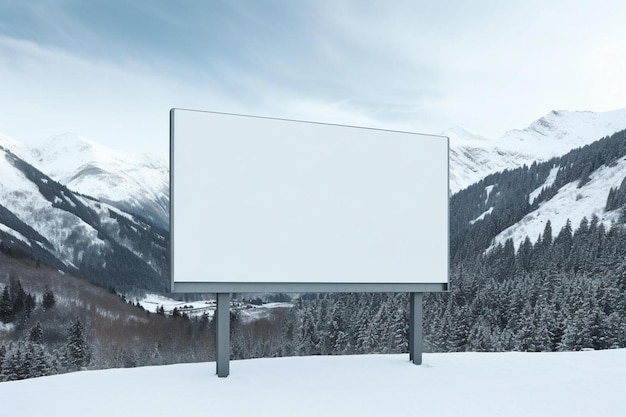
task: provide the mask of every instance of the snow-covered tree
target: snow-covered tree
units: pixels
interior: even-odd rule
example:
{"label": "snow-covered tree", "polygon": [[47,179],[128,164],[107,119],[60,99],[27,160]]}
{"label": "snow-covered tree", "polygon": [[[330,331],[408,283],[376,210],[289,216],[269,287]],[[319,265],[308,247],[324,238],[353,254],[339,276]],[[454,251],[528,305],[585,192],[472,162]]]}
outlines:
{"label": "snow-covered tree", "polygon": [[68,329],[68,339],[66,347],[67,351],[67,355],[66,359],[68,368],[71,370],[78,370],[89,365],[90,357],[90,350],[86,340],[84,327],[79,318],[75,318],[70,325]]}

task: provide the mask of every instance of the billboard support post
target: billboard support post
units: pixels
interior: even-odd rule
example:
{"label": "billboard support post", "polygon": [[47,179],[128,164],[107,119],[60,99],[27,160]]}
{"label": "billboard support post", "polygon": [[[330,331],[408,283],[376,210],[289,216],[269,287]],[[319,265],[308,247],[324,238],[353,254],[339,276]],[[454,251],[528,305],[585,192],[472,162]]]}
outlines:
{"label": "billboard support post", "polygon": [[229,373],[230,345],[230,293],[216,293],[216,324],[215,328],[216,364],[216,372],[218,377],[227,377]]}
{"label": "billboard support post", "polygon": [[422,364],[423,340],[423,293],[411,292],[410,295],[409,331],[409,358],[412,363],[418,365]]}

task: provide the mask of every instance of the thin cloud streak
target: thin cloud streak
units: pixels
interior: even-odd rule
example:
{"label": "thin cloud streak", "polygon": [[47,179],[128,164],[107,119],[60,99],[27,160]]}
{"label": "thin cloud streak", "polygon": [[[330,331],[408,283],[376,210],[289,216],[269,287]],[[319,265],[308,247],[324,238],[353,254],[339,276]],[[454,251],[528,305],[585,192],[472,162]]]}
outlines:
{"label": "thin cloud streak", "polygon": [[510,128],[522,128],[553,109],[605,111],[626,106],[626,27],[621,23],[626,7],[620,1],[529,1],[517,4],[490,1],[437,3],[422,1],[402,1],[383,6],[379,1],[336,1],[274,2],[191,3],[147,2],[120,5],[114,2],[93,10],[75,2],[42,2],[37,6],[14,6],[15,21],[0,17],[0,76],[5,97],[0,106],[4,119],[0,130],[22,141],[33,141],[70,130],[117,148],[153,151],[163,155],[167,150],[167,110],[175,106],[436,133],[457,125],[494,139]]}
{"label": "thin cloud streak", "polygon": [[80,134],[98,142],[132,152],[151,151],[165,158],[168,152],[169,107],[217,107],[221,105],[229,106],[230,99],[222,95],[208,85],[203,86],[191,85],[163,76],[138,65],[120,67],[84,60],[61,51],[40,47],[30,42],[0,38],[0,80],[2,78],[4,99],[0,101],[1,131],[15,139],[29,143],[38,143],[52,136],[69,131]]}

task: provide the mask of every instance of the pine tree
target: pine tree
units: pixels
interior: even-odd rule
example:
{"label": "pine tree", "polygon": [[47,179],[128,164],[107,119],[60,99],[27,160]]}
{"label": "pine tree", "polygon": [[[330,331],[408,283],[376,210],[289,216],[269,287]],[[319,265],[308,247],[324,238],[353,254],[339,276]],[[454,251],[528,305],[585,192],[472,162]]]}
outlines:
{"label": "pine tree", "polygon": [[3,323],[8,323],[12,322],[15,318],[13,311],[13,307],[11,299],[9,289],[9,285],[5,286],[0,299],[0,321]]}
{"label": "pine tree", "polygon": [[77,317],[71,324],[68,330],[68,341],[66,346],[68,367],[72,370],[78,370],[88,365],[90,360],[90,352],[85,337],[83,324],[81,322]]}
{"label": "pine tree", "polygon": [[328,347],[326,350],[331,353],[340,354],[344,352],[348,341],[344,331],[343,314],[344,305],[342,301],[338,301],[335,305],[331,315],[330,323],[328,333],[326,340]]}
{"label": "pine tree", "polygon": [[46,354],[42,345],[34,343],[30,343],[28,348],[30,353],[31,359],[29,377],[38,377],[50,375],[54,373],[54,370],[47,355]]}
{"label": "pine tree", "polygon": [[2,380],[2,376],[1,378],[3,364],[6,356],[7,350],[5,345],[3,344],[1,345],[0,346],[0,381]]}
{"label": "pine tree", "polygon": [[18,348],[14,348],[7,351],[3,365],[1,374],[4,381],[13,381],[21,379],[22,352]]}
{"label": "pine tree", "polygon": [[310,308],[304,310],[299,334],[298,335],[296,348],[299,355],[320,355],[319,347],[320,349],[319,343],[320,341],[316,327],[314,315]]}
{"label": "pine tree", "polygon": [[566,223],[557,236],[554,241],[553,252],[553,261],[556,265],[557,269],[568,269],[570,266],[567,261],[569,258],[573,243],[573,237],[570,219],[567,219]]}
{"label": "pine tree", "polygon": [[46,288],[43,297],[42,302],[42,306],[45,310],[49,310],[51,309],[55,306],[56,302],[55,297],[52,291],[47,287]]}
{"label": "pine tree", "polygon": [[573,243],[569,263],[575,274],[586,270],[588,245],[588,235],[590,234],[589,223],[586,217],[583,217],[578,228],[573,234]]}
{"label": "pine tree", "polygon": [[25,379],[31,377],[31,368],[33,361],[33,352],[29,348],[29,346],[23,345],[23,359],[20,365],[20,379]]}
{"label": "pine tree", "polygon": [[32,313],[32,312],[35,308],[36,304],[35,297],[29,293],[26,298],[25,303],[25,314],[29,319]]}
{"label": "pine tree", "polygon": [[546,247],[550,247],[552,244],[552,238],[553,240],[551,222],[549,219],[546,223],[543,234],[543,242]]}
{"label": "pine tree", "polygon": [[294,350],[294,346],[296,334],[297,319],[296,308],[294,307],[285,311],[285,315],[281,323],[280,332],[280,338],[282,342],[280,349],[280,356],[291,356],[295,354]]}
{"label": "pine tree", "polygon": [[607,331],[604,321],[604,316],[598,309],[594,309],[587,321],[587,326],[589,338],[588,344],[592,348],[596,350],[602,349],[606,349],[610,347],[610,343],[607,342],[608,338]]}
{"label": "pine tree", "polygon": [[532,264],[532,259],[533,249],[532,244],[530,239],[527,235],[525,239],[520,246],[517,253],[517,263],[520,268],[524,271],[529,272],[531,268]]}
{"label": "pine tree", "polygon": [[30,330],[29,337],[29,341],[33,343],[40,344],[44,343],[43,342],[43,330],[40,322],[37,322],[35,326]]}
{"label": "pine tree", "polygon": [[392,341],[392,349],[396,352],[408,352],[409,324],[408,309],[398,306],[397,305],[391,319],[390,330]]}
{"label": "pine tree", "polygon": [[13,313],[13,317],[15,317],[25,309],[25,305],[27,296],[19,280],[12,278],[10,284],[10,292],[12,304]]}

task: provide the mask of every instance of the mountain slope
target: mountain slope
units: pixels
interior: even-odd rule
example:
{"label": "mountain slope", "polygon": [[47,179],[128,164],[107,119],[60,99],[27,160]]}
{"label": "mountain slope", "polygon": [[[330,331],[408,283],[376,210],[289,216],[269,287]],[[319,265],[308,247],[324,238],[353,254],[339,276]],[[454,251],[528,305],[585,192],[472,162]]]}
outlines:
{"label": "mountain slope", "polygon": [[626,201],[619,199],[607,211],[607,202],[610,193],[615,194],[626,178],[626,129],[612,135],[548,161],[492,174],[452,196],[450,200],[451,242],[451,254],[453,259],[458,260],[470,255],[479,253],[510,238],[517,247],[528,236],[534,243],[549,219],[556,234],[569,218],[574,229],[584,216],[589,220],[595,215],[608,227],[613,222],[621,219]]}
{"label": "mountain slope", "polygon": [[166,290],[169,279],[169,239],[166,231],[107,204],[74,193],[5,148],[5,141],[0,141],[0,238],[3,250],[13,252],[42,261],[60,270],[76,274],[107,288],[113,287],[124,290],[139,289]]}
{"label": "mountain slope", "polygon": [[458,128],[452,129],[441,133],[450,137],[450,186],[452,193],[456,193],[492,173],[528,165],[535,161],[541,162],[560,155],[626,128],[626,109],[600,113],[588,112],[553,111],[534,122],[525,129],[508,131],[497,140],[488,140]]}
{"label": "mountain slope", "polygon": [[[547,221],[551,221],[551,228],[556,232],[560,231],[569,219],[573,229],[577,228],[583,218],[591,219],[596,216],[599,222],[608,227],[615,222],[619,221],[622,214],[621,209],[606,211],[605,208],[609,191],[613,188],[618,188],[626,178],[626,157],[621,157],[611,166],[603,165],[591,174],[589,182],[579,188],[579,181],[573,181],[558,189],[554,196],[540,204],[537,208],[526,215],[517,223],[501,232],[494,238],[493,245],[504,244],[507,239],[512,239],[515,247],[519,247],[527,235],[534,243],[544,231]],[[558,170],[559,166],[553,169]]]}
{"label": "mountain slope", "polygon": [[[129,155],[104,147],[75,134],[64,134],[50,139],[42,145],[29,151],[14,140],[11,145],[14,152],[72,190],[98,198],[128,212],[136,214],[163,228],[167,228],[169,223],[169,170],[167,163],[148,155]],[[442,133],[450,137],[450,188],[452,193],[456,193],[490,174],[531,164],[535,161],[544,161],[626,128],[626,108],[604,113],[561,111],[553,111],[533,123],[525,129],[508,131],[497,140],[491,140],[471,133],[459,127],[448,130]]]}
{"label": "mountain slope", "polygon": [[64,134],[52,138],[42,145],[31,150],[31,163],[57,181],[74,191],[97,198],[101,201],[109,203],[123,210],[140,216],[165,230],[169,226],[169,169],[166,162],[148,154],[132,155],[114,150],[95,143],[83,137],[72,134]]}
{"label": "mountain slope", "polygon": [[535,157],[539,160],[544,160],[556,156],[562,155],[573,149],[587,145],[594,141],[626,128],[626,108],[607,112],[571,111],[553,111],[534,122],[525,129],[507,131],[498,141],[498,145],[503,149],[525,152],[530,149]]}

